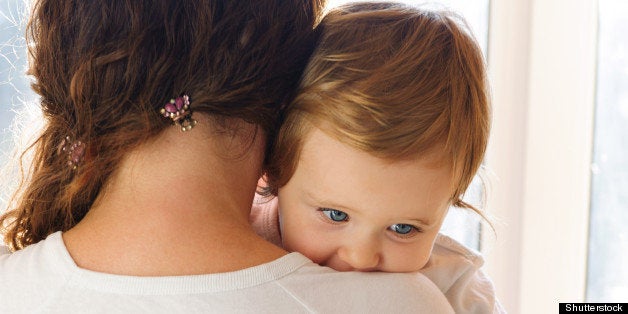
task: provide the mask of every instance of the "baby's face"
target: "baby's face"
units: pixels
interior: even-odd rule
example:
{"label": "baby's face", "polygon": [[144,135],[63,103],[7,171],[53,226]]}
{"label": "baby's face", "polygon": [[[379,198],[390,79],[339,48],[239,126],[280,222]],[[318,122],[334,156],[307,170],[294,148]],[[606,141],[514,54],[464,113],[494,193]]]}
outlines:
{"label": "baby's face", "polygon": [[354,149],[334,139],[315,127],[304,143],[297,168],[292,178],[279,192],[279,202],[280,224],[284,246],[287,250],[300,252],[317,263],[342,271],[358,270],[363,271],[407,272],[419,270],[427,263],[435,239],[450,204],[451,186],[451,166],[439,165],[437,158],[428,156],[421,159],[391,163]]}

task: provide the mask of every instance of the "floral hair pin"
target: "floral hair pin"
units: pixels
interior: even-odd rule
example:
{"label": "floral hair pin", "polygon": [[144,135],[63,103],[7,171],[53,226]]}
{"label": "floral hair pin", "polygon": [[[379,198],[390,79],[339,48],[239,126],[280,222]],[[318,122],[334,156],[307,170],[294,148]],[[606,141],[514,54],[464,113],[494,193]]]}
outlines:
{"label": "floral hair pin", "polygon": [[70,136],[66,136],[66,138],[62,142],[59,147],[59,153],[63,153],[67,155],[67,165],[74,170],[75,170],[82,161],[85,154],[86,149],[86,145],[82,141],[78,140],[73,141]]}
{"label": "floral hair pin", "polygon": [[171,100],[163,106],[160,112],[164,117],[170,118],[173,122],[173,124],[179,124],[182,131],[188,131],[192,129],[198,122],[192,118],[192,112],[190,108],[189,96],[185,94],[181,96]]}

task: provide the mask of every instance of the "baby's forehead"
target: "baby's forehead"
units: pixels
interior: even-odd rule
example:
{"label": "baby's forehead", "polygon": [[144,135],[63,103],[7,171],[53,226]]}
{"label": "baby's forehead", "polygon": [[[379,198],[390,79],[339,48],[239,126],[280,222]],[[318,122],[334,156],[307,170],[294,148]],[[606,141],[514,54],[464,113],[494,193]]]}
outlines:
{"label": "baby's forehead", "polygon": [[434,140],[431,144],[421,148],[409,148],[405,150],[391,144],[390,151],[384,147],[378,150],[371,150],[366,147],[358,145],[351,139],[354,135],[349,136],[342,132],[340,128],[335,127],[333,123],[329,121],[318,121],[313,123],[309,120],[306,130],[303,134],[301,145],[301,152],[306,149],[310,149],[317,150],[321,148],[321,137],[315,135],[322,134],[333,139],[339,143],[352,149],[362,152],[390,165],[396,164],[400,165],[416,163],[419,159],[421,162],[421,166],[433,169],[444,167],[451,167],[453,163],[453,158],[451,152],[447,148],[445,140]]}
{"label": "baby's forehead", "polygon": [[341,200],[346,204],[363,204],[369,201],[377,205],[413,202],[419,205],[426,203],[441,203],[448,200],[450,195],[452,182],[451,167],[442,167],[442,160],[431,155],[422,158],[397,161],[385,160],[351,147],[337,140],[321,130],[313,128],[301,153],[295,174],[295,181],[313,198],[320,200]]}

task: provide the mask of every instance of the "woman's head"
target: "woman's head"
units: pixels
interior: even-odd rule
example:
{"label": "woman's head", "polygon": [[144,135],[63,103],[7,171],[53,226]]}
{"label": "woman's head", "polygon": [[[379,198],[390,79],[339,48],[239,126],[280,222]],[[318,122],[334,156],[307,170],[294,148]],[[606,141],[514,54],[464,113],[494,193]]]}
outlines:
{"label": "woman's head", "polygon": [[334,9],[320,23],[322,36],[302,79],[298,95],[288,109],[271,157],[273,163],[267,176],[270,190],[274,194],[290,180],[298,165],[300,151],[307,134],[314,128],[318,128],[350,147],[388,161],[416,160],[427,154],[439,153],[441,161],[452,168],[451,203],[456,206],[469,207],[461,198],[481,165],[488,139],[490,126],[490,109],[485,65],[481,51],[462,19],[451,13],[423,10],[396,3],[358,3]]}
{"label": "woman's head", "polygon": [[194,110],[222,117],[238,118],[260,126],[265,131],[272,130],[278,107],[288,99],[296,76],[300,74],[312,43],[312,28],[321,8],[320,1],[143,1],[117,0],[100,3],[81,1],[40,1],[35,2],[27,33],[31,60],[29,72],[35,79],[33,87],[41,97],[43,113],[48,121],[68,126],[63,132],[89,138],[94,137],[103,141],[120,129],[130,132],[137,130],[150,135],[168,125],[156,112],[170,99],[185,93],[191,97]]}
{"label": "woman's head", "polygon": [[[34,160],[29,179],[17,203],[17,208],[3,216],[0,223],[8,225],[5,240],[16,249],[38,241],[53,232],[70,228],[84,216],[100,189],[126,152],[160,132],[171,123],[158,112],[167,101],[183,94],[189,95],[193,112],[211,115],[218,127],[228,128],[235,125],[227,120],[241,120],[257,126],[260,131],[269,136],[273,136],[279,109],[289,100],[315,41],[313,29],[325,0],[296,1],[262,0],[251,1],[167,0],[152,1],[134,0],[87,1],[73,0],[39,0],[34,3],[27,30],[30,61],[29,74],[34,78],[32,86],[41,98],[41,107],[46,123],[40,137],[33,146]],[[67,160],[59,156],[59,148],[68,136],[74,141],[85,143],[85,152],[77,171],[67,166]]]}

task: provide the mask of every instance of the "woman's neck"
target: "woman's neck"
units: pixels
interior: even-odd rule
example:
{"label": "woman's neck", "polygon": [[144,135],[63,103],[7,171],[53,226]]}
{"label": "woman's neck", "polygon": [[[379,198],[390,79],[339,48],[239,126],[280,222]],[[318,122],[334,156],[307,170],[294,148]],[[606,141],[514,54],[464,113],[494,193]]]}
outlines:
{"label": "woman's neck", "polygon": [[236,135],[219,134],[208,127],[210,119],[202,120],[193,130],[183,133],[177,128],[169,128],[152,140],[128,153],[117,170],[103,188],[91,209],[82,221],[64,234],[64,240],[72,257],[80,267],[103,272],[131,275],[183,275],[231,271],[248,267],[272,260],[284,255],[284,251],[265,242],[254,233],[248,222],[248,218],[263,157],[264,145],[261,134],[257,134],[254,142],[250,130],[242,130]]}

